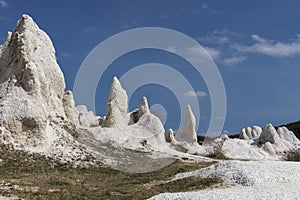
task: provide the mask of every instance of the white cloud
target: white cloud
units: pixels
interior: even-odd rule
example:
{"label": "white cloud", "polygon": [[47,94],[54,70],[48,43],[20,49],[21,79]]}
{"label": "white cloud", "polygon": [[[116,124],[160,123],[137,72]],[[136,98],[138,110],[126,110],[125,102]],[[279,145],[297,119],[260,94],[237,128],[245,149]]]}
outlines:
{"label": "white cloud", "polygon": [[209,34],[202,37],[197,38],[198,41],[200,42],[211,43],[219,45],[223,45],[226,44],[231,43],[230,37],[236,36],[240,36],[241,35],[235,32],[231,31],[227,30],[229,29],[222,28],[224,29],[216,30],[215,30]]}
{"label": "white cloud", "polygon": [[254,53],[277,57],[284,57],[300,55],[300,34],[298,34],[296,39],[290,39],[289,42],[285,42],[270,40],[263,38],[258,35],[251,35],[252,39],[256,42],[254,44],[250,46],[240,45],[238,44],[234,45],[235,50],[242,53]]}
{"label": "white cloud", "polygon": [[242,62],[246,60],[246,57],[244,56],[234,56],[227,58],[223,59],[223,63],[226,65],[231,66],[235,66],[237,64]]}
{"label": "white cloud", "polygon": [[[192,61],[196,61],[194,62],[200,61],[202,60],[202,56],[206,56],[205,51],[197,46],[192,46],[185,49],[176,49],[175,47],[171,46],[167,48],[167,51],[171,52],[175,54],[178,54],[184,52],[189,57],[186,57]],[[217,60],[219,59],[220,51],[214,48],[210,47],[204,47],[204,48],[209,55],[210,55],[213,60]]]}
{"label": "white cloud", "polygon": [[256,34],[252,34],[254,35],[251,35],[251,38],[256,41],[260,43],[265,43],[269,42],[265,39]]}
{"label": "white cloud", "polygon": [[214,48],[209,47],[205,47],[205,48],[208,53],[212,58],[213,60],[217,60],[218,59],[220,55],[220,51]]}
{"label": "white cloud", "polygon": [[[198,55],[203,55],[203,53],[204,53],[202,49],[197,46],[192,46],[194,47],[189,47],[187,50],[187,51],[189,55],[192,59],[196,59],[200,56]],[[210,56],[214,59],[217,59],[219,57],[220,53],[220,51],[214,48],[210,47],[205,47],[205,49]]]}
{"label": "white cloud", "polygon": [[184,92],[184,96],[191,97],[205,97],[209,95],[205,92],[203,91],[189,91],[185,93]]}
{"label": "white cloud", "polygon": [[0,6],[3,7],[8,7],[8,3],[4,0],[0,0]]}

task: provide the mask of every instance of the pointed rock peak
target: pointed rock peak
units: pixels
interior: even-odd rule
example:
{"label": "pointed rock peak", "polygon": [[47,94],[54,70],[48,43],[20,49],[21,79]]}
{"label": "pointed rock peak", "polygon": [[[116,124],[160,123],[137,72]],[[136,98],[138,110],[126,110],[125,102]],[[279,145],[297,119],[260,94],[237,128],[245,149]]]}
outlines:
{"label": "pointed rock peak", "polygon": [[28,24],[32,23],[35,24],[35,23],[32,18],[33,17],[28,16],[30,15],[24,14],[23,13],[21,20],[20,18],[19,23]]}
{"label": "pointed rock peak", "polygon": [[184,116],[185,118],[185,124],[180,128],[175,137],[177,141],[185,141],[188,143],[197,143],[197,139],[196,128],[196,123],[195,118],[190,106],[188,105],[185,110]]}
{"label": "pointed rock peak", "polygon": [[106,117],[106,119],[104,123],[105,126],[110,127],[117,125],[126,124],[126,126],[129,122],[129,117],[127,113],[128,107],[128,97],[126,92],[122,87],[117,77],[114,77],[111,84],[110,91],[108,99]]}
{"label": "pointed rock peak", "polygon": [[189,126],[195,130],[196,126],[196,122],[195,117],[190,105],[187,105],[186,109],[185,107],[184,115],[185,123]]}
{"label": "pointed rock peak", "polygon": [[272,144],[278,143],[279,141],[279,136],[276,130],[272,125],[271,123],[270,123],[266,125],[261,134],[259,138],[259,142],[263,144],[267,143],[265,142],[270,142]]}
{"label": "pointed rock peak", "polygon": [[141,115],[146,113],[150,113],[148,102],[146,97],[144,96],[141,101],[139,109],[139,112]]}
{"label": "pointed rock peak", "polygon": [[30,29],[39,29],[38,25],[36,24],[32,18],[28,15],[25,14],[21,16],[23,17],[18,21],[16,26],[14,32],[19,32],[19,33],[24,31],[24,30],[29,28]]}
{"label": "pointed rock peak", "polygon": [[185,116],[186,123],[189,122],[189,123],[193,123],[195,127],[195,118],[191,108],[190,105],[187,105],[186,109],[185,110],[184,116]]}
{"label": "pointed rock peak", "polygon": [[269,123],[265,126],[265,130],[269,131],[275,129],[271,123]]}
{"label": "pointed rock peak", "polygon": [[[117,98],[115,97],[120,95],[124,96],[122,98],[127,101],[128,98],[125,90],[123,89],[121,84],[116,76],[114,76],[112,82],[110,89],[109,100],[110,101]],[[120,98],[119,100],[121,100]]]}
{"label": "pointed rock peak", "polygon": [[112,81],[112,85],[120,85],[121,87],[121,85],[117,77],[115,76],[114,76]]}
{"label": "pointed rock peak", "polygon": [[124,96],[124,100],[128,98],[125,90],[123,89],[121,84],[116,76],[114,76],[112,82],[110,89],[109,100],[110,101],[116,98],[116,95],[122,95]]}

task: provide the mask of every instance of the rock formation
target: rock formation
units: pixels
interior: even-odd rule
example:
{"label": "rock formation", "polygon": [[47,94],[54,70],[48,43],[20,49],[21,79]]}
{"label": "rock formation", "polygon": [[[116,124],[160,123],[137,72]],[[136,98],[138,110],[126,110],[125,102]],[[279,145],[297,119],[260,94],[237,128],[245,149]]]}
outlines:
{"label": "rock formation", "polygon": [[276,130],[272,125],[273,124],[267,124],[265,128],[263,130],[258,139],[258,142],[264,144],[267,142],[270,142],[272,144],[278,144],[280,139],[278,134]]}
{"label": "rock formation", "polygon": [[145,151],[158,151],[162,148],[168,148],[165,138],[163,125],[157,117],[150,113],[147,100],[144,96],[136,113],[136,119],[130,124],[130,115],[128,111],[128,98],[118,79],[114,76],[108,99],[106,116],[103,118],[96,116],[84,106],[75,106],[75,102],[71,91],[65,91],[64,77],[56,61],[55,51],[51,41],[45,32],[41,31],[29,15],[23,15],[13,32],[8,34],[7,40],[0,48],[0,142],[11,145],[16,148],[47,155],[63,162],[88,161],[87,156],[93,160],[100,160],[106,155],[101,155],[92,144],[101,144],[106,143],[121,148]]}
{"label": "rock formation", "polygon": [[75,110],[73,96],[71,92],[64,92],[65,88],[64,77],[56,61],[55,51],[52,42],[45,32],[40,29],[28,15],[23,15],[17,24],[13,32],[8,34],[7,41],[1,46],[0,55],[0,123],[1,130],[0,142],[11,145],[13,148],[22,149],[32,152],[38,152],[65,162],[73,162],[80,161],[82,157],[93,157],[93,153],[84,145],[75,140],[77,119]]}
{"label": "rock formation", "polygon": [[188,105],[185,110],[184,115],[185,122],[183,126],[178,131],[175,137],[176,140],[179,141],[184,141],[188,143],[195,144],[197,143],[197,139],[196,126],[195,118],[190,106]]}
{"label": "rock formation", "polygon": [[262,131],[261,127],[255,126],[254,125],[251,129],[251,127],[243,128],[240,133],[239,138],[242,139],[253,139],[259,137],[259,135],[260,135]]}
{"label": "rock formation", "polygon": [[128,108],[128,98],[126,92],[122,87],[119,81],[116,77],[114,77],[112,82],[108,99],[106,115],[103,125],[103,126],[107,127],[111,127],[127,125],[129,123]]}
{"label": "rock formation", "polygon": [[242,129],[240,135],[240,139],[230,139],[224,140],[222,146],[221,151],[227,158],[236,159],[262,160],[269,159],[267,160],[281,159],[283,154],[288,151],[292,149],[296,146],[300,146],[300,141],[296,138],[294,134],[285,127],[279,127],[277,131],[271,124],[267,124],[264,129],[257,126],[250,127]]}
{"label": "rock formation", "polygon": [[[28,15],[23,15],[13,32],[8,34],[7,40],[0,48],[0,142],[8,145],[15,149],[19,149],[39,153],[63,162],[67,162],[76,165],[92,165],[100,161],[111,163],[107,155],[111,156],[110,147],[146,152],[158,152],[162,155],[189,157],[187,153],[195,155],[207,155],[218,152],[229,158],[258,160],[265,159],[279,159],[281,154],[300,144],[300,142],[291,131],[284,127],[276,129],[269,123],[263,130],[257,126],[242,129],[239,139],[230,139],[225,134],[216,139],[214,144],[207,146],[200,146],[197,142],[196,125],[195,118],[190,106],[186,107],[184,115],[185,123],[174,136],[172,129],[168,130],[167,138],[165,138],[165,130],[159,118],[150,112],[146,96],[142,98],[139,108],[128,114],[128,98],[118,79],[114,77],[112,82],[108,99],[106,116],[102,118],[87,110],[85,106],[75,106],[75,102],[71,91],[65,91],[64,77],[56,61],[55,51],[51,41],[47,34],[41,30]],[[196,158],[192,156],[188,158]]]}
{"label": "rock formation", "polygon": [[130,120],[129,125],[136,123],[142,116],[143,115],[147,113],[150,113],[150,111],[147,99],[146,97],[143,97],[141,101],[139,109],[134,110],[131,114],[130,112]]}

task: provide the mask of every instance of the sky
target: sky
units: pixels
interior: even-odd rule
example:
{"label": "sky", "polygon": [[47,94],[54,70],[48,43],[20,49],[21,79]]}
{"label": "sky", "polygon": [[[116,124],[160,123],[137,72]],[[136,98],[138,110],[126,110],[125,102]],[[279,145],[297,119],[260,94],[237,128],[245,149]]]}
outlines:
{"label": "sky", "polygon": [[[243,127],[255,125],[263,126],[270,122],[275,125],[279,125],[300,120],[300,94],[299,90],[300,60],[300,2],[288,0],[241,1],[193,0],[133,0],[129,1],[113,0],[108,1],[100,0],[76,0],[70,1],[62,0],[42,1],[34,0],[28,1],[6,0],[0,0],[0,43],[4,43],[8,31],[12,31],[17,21],[21,18],[22,14],[29,14],[35,21],[51,38],[55,47],[58,62],[65,75],[67,89],[72,90],[77,73],[82,63],[87,56],[98,44],[114,35],[127,30],[144,27],[159,27],[166,28],[181,32],[195,40],[206,49],[218,68],[225,86],[227,111],[223,131],[231,134],[239,132]],[[197,74],[190,64],[175,54],[155,49],[145,49],[131,52],[116,59],[106,70],[100,80],[95,98],[97,114],[103,116],[106,111],[106,103],[110,85],[113,76],[120,77],[135,66],[147,63],[159,63],[167,65],[175,69],[190,81],[194,89],[181,94],[173,94],[170,88],[155,84],[142,85],[134,92],[129,101],[130,112],[137,107],[142,96],[146,95],[150,105],[162,105],[168,118],[158,107],[156,111],[161,118],[166,120],[165,127],[177,130],[182,116],[176,96],[181,95],[184,99],[197,98],[201,112],[198,133],[206,133],[211,116],[211,103],[210,94],[202,76]],[[166,74],[165,79],[173,79]]]}

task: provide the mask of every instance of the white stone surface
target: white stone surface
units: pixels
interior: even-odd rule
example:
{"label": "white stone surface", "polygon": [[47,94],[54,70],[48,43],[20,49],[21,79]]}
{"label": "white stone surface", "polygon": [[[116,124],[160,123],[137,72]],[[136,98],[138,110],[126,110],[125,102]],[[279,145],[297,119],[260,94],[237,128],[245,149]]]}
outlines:
{"label": "white stone surface", "polygon": [[227,183],[225,187],[217,188],[211,188],[199,191],[192,192],[172,193],[163,193],[150,198],[151,200],[172,199],[192,200],[205,199],[237,199],[260,200],[283,200],[298,199],[300,196],[300,162],[262,161],[225,161],[201,170],[176,175],[175,179],[193,176],[207,177],[216,176],[222,178]]}
{"label": "white stone surface", "polygon": [[265,128],[263,129],[257,126],[250,127],[242,129],[240,135],[240,139],[230,139],[224,140],[221,150],[225,157],[232,159],[249,160],[280,160],[284,159],[284,153],[298,146],[300,147],[300,142],[293,133],[294,132],[290,131],[285,127],[279,127],[277,131],[271,124],[267,124]]}
{"label": "white stone surface", "polygon": [[[0,139],[2,143],[13,145],[14,147],[32,152],[37,152],[57,159],[63,162],[79,163],[87,157],[102,159],[102,155],[81,141],[93,140],[100,144],[111,144],[115,147],[141,151],[159,151],[163,149],[172,149],[165,143],[164,129],[159,119],[150,113],[147,99],[143,97],[138,112],[138,122],[129,125],[128,103],[128,97],[117,78],[113,78],[108,100],[106,118],[96,116],[84,106],[75,107],[72,91],[65,91],[64,77],[56,61],[55,51],[51,41],[45,32],[41,31],[29,15],[24,15],[12,33],[8,35],[8,39],[0,49],[0,128]],[[84,131],[84,136],[80,135]]]}
{"label": "white stone surface", "polygon": [[190,144],[195,143],[197,143],[197,139],[196,126],[195,118],[190,106],[188,104],[185,110],[184,115],[185,122],[183,126],[178,131],[175,136],[175,139],[180,142],[184,141]]}
{"label": "white stone surface", "polygon": [[262,131],[262,128],[258,126],[255,126],[251,127],[243,128],[241,132],[240,133],[239,137],[240,139],[244,139],[248,140],[249,139],[253,139],[259,137]]}
{"label": "white stone surface", "polygon": [[105,120],[103,124],[106,127],[110,127],[127,126],[130,120],[128,112],[128,99],[126,91],[123,89],[117,77],[114,77],[112,82],[108,99],[107,107],[106,116]]}

